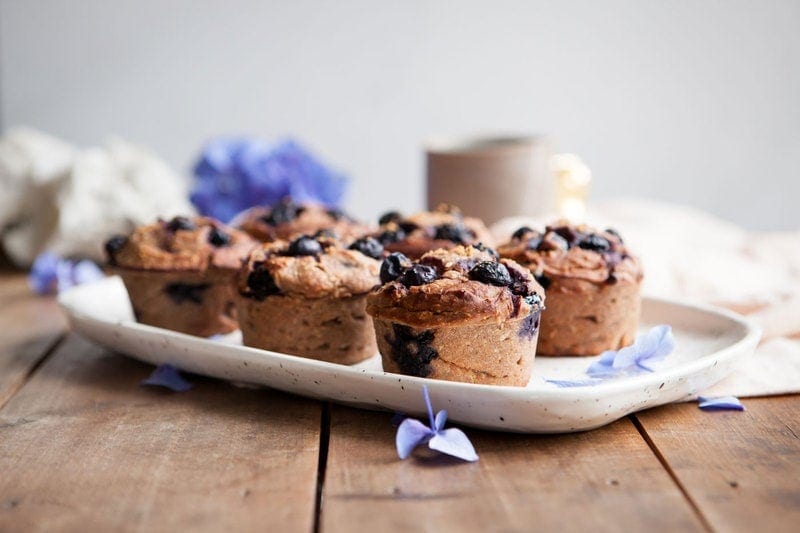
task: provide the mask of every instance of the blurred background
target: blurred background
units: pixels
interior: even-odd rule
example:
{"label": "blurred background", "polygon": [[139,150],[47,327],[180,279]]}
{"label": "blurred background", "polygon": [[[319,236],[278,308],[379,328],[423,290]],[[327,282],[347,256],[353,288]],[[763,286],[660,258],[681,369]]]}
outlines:
{"label": "blurred background", "polygon": [[751,229],[794,229],[800,223],[800,65],[800,4],[797,0],[673,2],[652,1],[470,2],[422,1],[388,2],[353,1],[307,2],[103,0],[49,1],[1,0],[0,5],[0,126],[28,125],[82,146],[97,145],[113,134],[149,147],[187,176],[204,141],[218,134],[246,134],[275,139],[290,135],[309,145],[325,162],[346,172],[353,179],[346,205],[356,215],[373,219],[390,206],[408,211],[424,207],[424,140],[444,135],[547,133],[558,150],[578,153],[593,170],[593,197],[644,196],[696,206]]}

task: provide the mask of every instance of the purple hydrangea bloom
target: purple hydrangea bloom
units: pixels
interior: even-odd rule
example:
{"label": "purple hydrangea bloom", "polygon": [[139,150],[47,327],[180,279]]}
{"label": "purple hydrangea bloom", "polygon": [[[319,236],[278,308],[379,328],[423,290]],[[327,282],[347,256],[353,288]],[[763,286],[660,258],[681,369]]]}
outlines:
{"label": "purple hydrangea bloom", "polygon": [[587,374],[593,378],[602,378],[613,377],[620,374],[637,373],[643,371],[652,372],[651,363],[662,360],[674,350],[675,342],[670,326],[660,325],[637,337],[633,344],[622,349],[603,352],[598,360],[591,364],[587,370]]}
{"label": "purple hydrangea bloom", "polygon": [[444,409],[434,415],[429,396],[427,386],[423,386],[423,394],[429,418],[429,427],[417,420],[408,418],[402,421],[398,428],[396,436],[396,449],[401,460],[407,458],[416,447],[427,442],[430,449],[468,461],[477,461],[478,457],[468,437],[460,430],[456,428],[444,429],[447,413]]}
{"label": "purple hydrangea bloom", "polygon": [[718,410],[729,410],[744,411],[745,409],[738,398],[731,396],[713,398],[698,396],[698,407],[703,410],[715,411]]}
{"label": "purple hydrangea bloom", "polygon": [[200,212],[228,222],[239,212],[257,205],[271,205],[288,196],[297,202],[319,203],[328,207],[337,207],[341,203],[349,180],[343,175],[327,167],[295,141],[288,140],[272,145],[258,139],[225,137],[213,140],[206,145],[194,169],[196,182],[190,198]]}
{"label": "purple hydrangea bloom", "polygon": [[44,252],[35,259],[28,277],[28,282],[32,291],[41,295],[64,291],[74,286],[96,280],[105,276],[102,271],[94,262],[87,260],[74,260],[64,259],[51,252]]}
{"label": "purple hydrangea bloom", "polygon": [[141,385],[166,387],[174,392],[184,392],[193,388],[193,385],[184,379],[177,368],[169,364],[161,364],[154,369],[150,376],[141,382]]}

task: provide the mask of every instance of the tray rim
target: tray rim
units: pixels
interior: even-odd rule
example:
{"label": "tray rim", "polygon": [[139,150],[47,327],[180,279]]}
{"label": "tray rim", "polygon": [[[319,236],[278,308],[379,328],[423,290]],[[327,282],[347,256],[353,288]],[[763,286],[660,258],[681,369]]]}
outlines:
{"label": "tray rim", "polygon": [[[642,390],[642,385],[652,381],[653,374],[643,374],[605,382],[586,387],[552,388],[535,388],[477,384],[439,380],[391,373],[316,360],[288,354],[239,345],[226,345],[231,349],[280,364],[284,363],[299,370],[341,374],[356,378],[363,376],[375,379],[399,381],[419,390],[426,384],[433,395],[446,394],[469,390],[482,397],[495,396],[499,399],[523,398],[541,401],[556,401],[573,400],[577,402],[599,396],[610,396]],[[727,363],[754,350],[761,336],[761,327],[732,311],[712,305],[680,302],[671,299],[644,296],[643,307],[648,302],[700,312],[725,319],[737,330],[738,340],[716,351],[704,354],[692,360],[670,367],[658,370],[658,376],[666,381],[686,379],[708,368],[708,358],[717,358],[717,363]],[[57,299],[59,305],[66,314],[72,329],[99,343],[82,325],[87,323],[107,327],[122,327],[149,337],[164,335],[174,336],[191,350],[198,347],[208,347],[209,343],[219,345],[216,341],[135,322],[113,318],[106,320],[76,308],[75,300],[81,297],[82,293],[104,283],[122,283],[117,276],[111,276],[95,282],[75,287],[59,295]],[[295,390],[253,381],[252,383],[301,395]],[[331,401],[348,405],[361,406],[356,403],[344,401],[325,395],[317,395]],[[119,350],[126,356],[152,364],[150,360]],[[229,378],[187,369],[187,371],[221,379]],[[681,400],[677,398],[657,403],[656,406]],[[625,414],[640,410],[634,408]],[[373,406],[386,409],[384,405]],[[686,399],[692,395],[682,395]]]}

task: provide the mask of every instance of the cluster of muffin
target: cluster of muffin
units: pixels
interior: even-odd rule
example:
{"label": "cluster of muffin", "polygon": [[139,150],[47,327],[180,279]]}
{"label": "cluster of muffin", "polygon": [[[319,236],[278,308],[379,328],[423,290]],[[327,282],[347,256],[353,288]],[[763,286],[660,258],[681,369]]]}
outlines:
{"label": "cluster of muffin", "polygon": [[632,343],[638,322],[641,268],[616,232],[560,223],[539,232],[523,227],[495,250],[490,233],[480,220],[462,216],[458,209],[444,204],[435,210],[405,217],[395,211],[384,214],[375,228],[358,222],[342,211],[285,200],[273,206],[250,210],[236,229],[206,217],[178,217],[138,228],[129,236],[115,236],[105,243],[111,269],[123,278],[138,322],[201,336],[229,333],[240,327],[245,345],[337,363],[354,364],[380,351],[385,372],[474,383],[523,386],[529,381],[534,355],[590,355]]}

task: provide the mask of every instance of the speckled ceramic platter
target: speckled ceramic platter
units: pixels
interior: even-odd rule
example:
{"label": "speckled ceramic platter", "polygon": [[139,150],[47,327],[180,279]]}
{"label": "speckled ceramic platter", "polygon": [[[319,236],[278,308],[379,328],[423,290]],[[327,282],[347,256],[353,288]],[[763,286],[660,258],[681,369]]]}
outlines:
{"label": "speckled ceramic platter", "polygon": [[383,373],[379,356],[354,366],[339,365],[241,346],[238,332],[216,340],[195,337],[136,323],[124,286],[119,278],[113,277],[72,289],[60,295],[59,300],[74,330],[103,346],[152,364],[170,363],[185,371],[233,381],[266,386],[310,397],[324,399],[361,408],[394,410],[420,415],[424,413],[421,386],[428,385],[434,409],[448,409],[450,421],[491,430],[537,433],[571,432],[596,428],[639,410],[689,398],[727,376],[741,357],[753,352],[760,336],[759,330],[736,314],[715,308],[691,306],[670,301],[645,299],[643,303],[642,329],[659,324],[671,324],[676,340],[676,350],[656,367],[654,372],[610,380],[591,386],[560,388],[544,379],[577,380],[586,378],[585,369],[595,358],[535,358],[532,380],[526,388],[477,385],[442,381]]}

